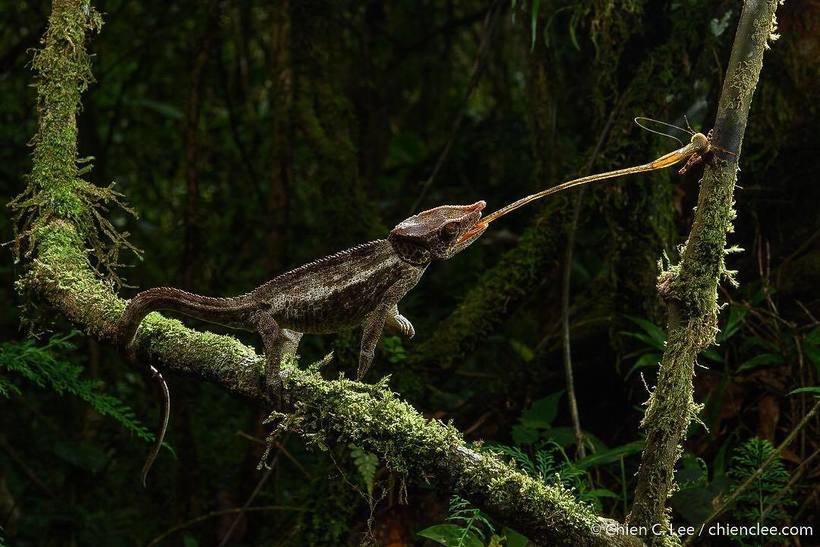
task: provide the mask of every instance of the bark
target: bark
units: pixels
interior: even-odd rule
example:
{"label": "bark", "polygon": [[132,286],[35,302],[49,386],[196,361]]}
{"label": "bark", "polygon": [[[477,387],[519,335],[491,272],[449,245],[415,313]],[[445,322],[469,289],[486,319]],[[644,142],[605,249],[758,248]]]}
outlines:
{"label": "bark", "polygon": [[[762,68],[763,55],[774,28],[774,14],[778,0],[746,0],[742,11],[719,103],[712,141],[714,145],[732,153],[718,152],[704,171],[695,219],[679,263],[662,272],[658,280],[658,288],[668,307],[668,335],[657,384],[650,397],[642,425],[646,428],[647,439],[639,470],[635,499],[627,523],[648,529],[657,524],[665,530],[670,522],[665,502],[673,491],[675,465],[680,455],[687,428],[702,406],[694,403],[692,379],[697,355],[714,341],[717,330],[717,289],[719,281],[731,273],[725,269],[726,240],[734,219],[733,198],[740,151],[752,97]],[[672,537],[655,538],[657,542],[669,542]]]}

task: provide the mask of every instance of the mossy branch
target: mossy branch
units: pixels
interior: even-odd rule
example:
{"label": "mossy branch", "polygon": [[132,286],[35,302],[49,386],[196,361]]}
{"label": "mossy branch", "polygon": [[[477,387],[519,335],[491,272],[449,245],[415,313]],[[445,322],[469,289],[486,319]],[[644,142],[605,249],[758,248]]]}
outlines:
{"label": "mossy branch", "polygon": [[[292,366],[282,368],[286,414],[274,413],[273,418],[281,418],[280,426],[301,435],[309,444],[322,448],[338,443],[353,443],[379,455],[390,468],[405,473],[410,480],[448,488],[466,498],[491,515],[543,545],[641,545],[636,538],[629,536],[607,536],[605,530],[610,521],[596,516],[589,506],[578,502],[572,493],[560,486],[550,486],[532,478],[494,456],[469,449],[458,430],[437,420],[428,420],[381,383],[374,386],[343,379],[328,382],[318,372],[300,370]],[[26,276],[19,282],[37,293],[80,328],[101,341],[114,342],[115,327],[125,305],[90,267],[77,229],[66,220],[55,220],[39,229],[37,253]],[[263,358],[232,337],[195,331],[153,312],[145,321],[136,342],[140,362],[213,382],[260,405],[270,405],[272,401],[262,378]]]}
{"label": "mossy branch", "polygon": [[[607,535],[606,530],[614,522],[596,516],[589,506],[578,502],[569,490],[537,481],[494,456],[470,449],[454,426],[427,419],[387,388],[386,382],[373,386],[347,380],[327,381],[316,371],[304,371],[291,366],[282,368],[285,414],[274,412],[273,418],[282,418],[277,427],[296,431],[310,444],[323,447],[340,442],[355,444],[380,455],[387,465],[406,474],[409,479],[449,488],[503,522],[517,529],[542,545],[641,545],[633,536]],[[43,50],[37,58],[49,60],[43,66],[36,63],[39,123],[35,144],[34,167],[27,195],[16,204],[29,215],[28,234],[31,262],[18,287],[37,295],[88,334],[103,342],[115,342],[115,327],[126,305],[91,265],[95,250],[88,250],[88,242],[99,241],[96,209],[100,203],[88,196],[109,195],[83,181],[77,165],[76,118],[80,95],[90,80],[89,59],[83,47],[87,31],[99,29],[100,19],[86,0],[55,0]],[[262,378],[263,358],[232,337],[194,331],[155,313],[148,316],[136,341],[137,354],[142,363],[217,383],[229,391],[266,407],[273,402]]]}
{"label": "mossy branch", "polygon": [[38,229],[56,218],[69,220],[80,230],[91,248],[96,267],[107,273],[115,281],[119,280],[114,273],[121,249],[126,248],[138,252],[105,216],[109,205],[114,204],[133,214],[120,200],[121,195],[113,190],[113,184],[106,188],[98,187],[81,178],[92,169],[91,158],[78,158],[76,117],[80,104],[80,96],[93,80],[90,59],[85,49],[86,33],[100,31],[103,19],[87,0],[59,0],[54,2],[48,28],[41,41],[43,47],[35,53],[31,64],[36,74],[33,86],[37,90],[38,130],[31,142],[33,149],[33,169],[26,189],[8,204],[13,212],[17,231],[14,241],[15,254],[18,259],[23,255],[30,256],[36,245]]}
{"label": "mossy branch", "polygon": [[[666,501],[674,490],[674,470],[688,425],[696,418],[701,406],[694,403],[692,379],[697,355],[716,339],[718,310],[717,289],[720,279],[732,277],[725,267],[726,240],[734,219],[733,198],[740,151],[752,97],[762,68],[763,55],[774,29],[774,16],[778,0],[746,0],[742,11],[718,108],[712,141],[715,146],[731,153],[717,152],[713,161],[706,167],[702,181],[694,223],[679,263],[662,272],[658,280],[658,288],[668,307],[668,337],[656,387],[651,394],[642,424],[647,430],[647,440],[640,466],[634,504],[627,520],[630,525],[650,528],[658,523],[663,530],[668,528]],[[661,542],[673,541],[672,538],[660,538]]]}

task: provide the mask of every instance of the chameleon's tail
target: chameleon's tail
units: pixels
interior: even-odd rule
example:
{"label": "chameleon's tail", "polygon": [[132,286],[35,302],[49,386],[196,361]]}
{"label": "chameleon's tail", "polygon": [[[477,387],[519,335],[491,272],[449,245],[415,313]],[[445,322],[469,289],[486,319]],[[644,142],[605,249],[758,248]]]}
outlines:
{"label": "chameleon's tail", "polygon": [[[118,325],[117,339],[124,347],[127,359],[138,365],[134,344],[135,335],[142,320],[151,312],[167,310],[213,322],[231,326],[244,311],[251,308],[253,304],[247,295],[231,298],[217,298],[201,296],[178,289],[166,287],[148,289],[138,294],[131,300],[125,309]],[[169,421],[170,407],[170,395],[167,384],[158,370],[151,365],[150,370],[152,375],[158,382],[162,391],[163,404],[161,425],[154,444],[147,458],[142,471],[142,482],[145,487],[148,473],[154,462],[161,448]]]}
{"label": "chameleon's tail", "polygon": [[117,336],[119,341],[127,347],[132,344],[138,328],[143,319],[150,313],[154,311],[172,311],[210,322],[231,326],[236,322],[237,314],[252,307],[253,303],[249,295],[226,298],[207,297],[195,294],[179,289],[167,287],[157,287],[140,292],[131,300],[123,313],[119,323]]}
{"label": "chameleon's tail", "polygon": [[147,477],[150,470],[159,453],[166,433],[170,415],[170,393],[166,382],[159,371],[151,365],[150,369],[152,376],[157,379],[162,391],[163,402],[162,417],[160,428],[156,436],[155,442],[144,464],[142,471],[142,481],[143,487],[147,487]]}

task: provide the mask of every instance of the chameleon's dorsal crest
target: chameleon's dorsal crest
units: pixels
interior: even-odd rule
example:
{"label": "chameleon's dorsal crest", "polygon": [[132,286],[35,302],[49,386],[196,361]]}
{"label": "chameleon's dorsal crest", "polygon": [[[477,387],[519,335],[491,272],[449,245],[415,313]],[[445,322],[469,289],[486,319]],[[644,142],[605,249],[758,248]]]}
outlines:
{"label": "chameleon's dorsal crest", "polygon": [[[117,336],[132,360],[136,360],[135,339],[140,322],[152,311],[171,311],[227,327],[256,332],[260,335],[264,347],[266,383],[272,398],[278,397],[281,389],[279,365],[284,355],[296,353],[303,333],[325,334],[362,326],[362,335],[357,378],[362,378],[372,363],[376,345],[384,329],[389,328],[411,339],[416,334],[412,323],[398,311],[398,303],[415,286],[432,260],[449,258],[470,245],[486,228],[478,225],[485,202],[481,201],[467,206],[444,206],[424,211],[407,219],[393,229],[388,238],[369,242],[314,261],[284,273],[246,294],[224,298],[203,296],[168,287],[149,289],[138,294],[129,302],[118,325]],[[168,416],[168,392],[166,388],[163,425],[143,470],[143,480],[158,453]],[[152,369],[165,387],[158,372]]]}

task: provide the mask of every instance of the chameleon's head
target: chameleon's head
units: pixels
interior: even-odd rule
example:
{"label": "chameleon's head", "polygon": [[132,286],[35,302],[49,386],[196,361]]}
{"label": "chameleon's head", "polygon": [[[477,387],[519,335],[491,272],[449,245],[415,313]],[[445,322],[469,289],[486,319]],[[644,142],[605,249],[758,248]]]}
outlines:
{"label": "chameleon's head", "polygon": [[470,205],[462,206],[441,206],[421,212],[403,221],[392,230],[388,238],[402,259],[415,264],[422,264],[434,259],[448,259],[472,244],[483,232],[486,227],[479,225],[482,211],[486,205],[483,200]]}

